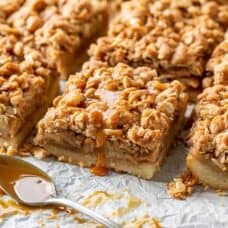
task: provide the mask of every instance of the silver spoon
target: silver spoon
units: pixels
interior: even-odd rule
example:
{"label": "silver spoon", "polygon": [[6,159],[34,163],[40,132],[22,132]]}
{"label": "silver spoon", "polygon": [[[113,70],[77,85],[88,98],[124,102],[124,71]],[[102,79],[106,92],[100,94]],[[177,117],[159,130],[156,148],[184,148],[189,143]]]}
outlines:
{"label": "silver spoon", "polygon": [[9,195],[17,201],[22,204],[30,206],[62,205],[69,207],[84,214],[107,227],[114,228],[120,228],[120,225],[116,224],[116,223],[77,203],[67,199],[58,197],[56,192],[55,187],[50,177],[44,172],[40,169],[30,163],[16,157],[9,156],[5,155],[0,155],[0,185],[3,190]]}

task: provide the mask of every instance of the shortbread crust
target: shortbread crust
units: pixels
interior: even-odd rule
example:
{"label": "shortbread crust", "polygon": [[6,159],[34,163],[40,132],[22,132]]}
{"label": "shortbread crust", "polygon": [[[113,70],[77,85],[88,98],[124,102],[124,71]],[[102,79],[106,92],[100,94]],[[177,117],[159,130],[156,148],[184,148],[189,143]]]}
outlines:
{"label": "shortbread crust", "polygon": [[113,67],[108,66],[105,62],[91,61],[85,63],[82,71],[71,76],[67,83],[66,89],[63,95],[56,98],[54,102],[54,107],[50,108],[43,119],[38,123],[38,134],[35,141],[46,149],[48,154],[52,154],[64,160],[87,167],[96,166],[111,168],[117,171],[124,171],[143,178],[148,179],[152,177],[155,171],[159,169],[162,161],[179,128],[183,118],[187,102],[187,95],[184,93],[182,84],[175,80],[169,84],[157,81],[157,72],[147,67],[143,67],[133,68],[125,64],[120,63]]}

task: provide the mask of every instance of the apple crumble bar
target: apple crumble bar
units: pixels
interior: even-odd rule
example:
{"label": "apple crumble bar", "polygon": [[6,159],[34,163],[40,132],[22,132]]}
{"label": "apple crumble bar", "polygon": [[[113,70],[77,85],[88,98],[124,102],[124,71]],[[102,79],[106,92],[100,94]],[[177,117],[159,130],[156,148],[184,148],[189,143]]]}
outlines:
{"label": "apple crumble bar", "polygon": [[187,100],[187,96],[180,82],[174,81],[170,83],[162,83],[157,80],[157,71],[146,67],[133,68],[125,64],[120,63],[113,67],[108,66],[108,64],[103,62],[92,60],[84,64],[82,71],[71,76],[67,83],[66,89],[63,95],[58,97],[54,101],[54,107],[50,108],[43,119],[38,123],[38,134],[36,137],[35,142],[45,148],[49,154],[55,155],[60,159],[87,167],[94,166],[92,170],[95,174],[101,175],[106,173],[105,168],[109,168],[119,171],[123,171],[147,179],[151,178],[156,170],[158,170],[163,159],[181,124],[185,111]]}
{"label": "apple crumble bar", "polygon": [[25,46],[21,40],[20,31],[5,24],[0,24],[0,148],[11,146],[11,148],[16,148],[22,141],[32,128],[45,112],[47,108],[47,106],[57,94],[58,90],[58,73],[53,69],[47,67],[47,63],[38,52],[30,47]]}
{"label": "apple crumble bar", "polygon": [[[105,31],[106,27],[108,14],[107,5],[104,0],[32,0],[25,0],[23,4],[20,5],[19,9],[7,16],[6,21],[7,24],[19,30],[23,34],[25,42],[35,44],[37,49],[39,49],[49,61],[48,62],[51,66],[55,66],[65,79],[69,74],[75,71],[86,57],[86,50],[91,42]],[[2,0],[7,2],[8,0]]]}
{"label": "apple crumble bar", "polygon": [[86,50],[89,46],[91,42],[95,40],[100,35],[105,32],[108,20],[108,15],[107,6],[104,1],[96,0],[81,0],[77,1],[73,0],[68,0],[60,9],[60,14],[52,17],[36,32],[35,40],[38,47],[46,54],[47,58],[51,60],[53,64],[57,64],[60,73],[66,77],[67,76],[78,68],[86,58]]}
{"label": "apple crumble bar", "polygon": [[228,120],[228,85],[215,85],[215,86],[207,88],[198,96],[198,102],[195,109],[196,115],[196,120],[191,130],[189,140],[189,154],[187,158],[187,164],[192,173],[203,183],[215,188],[228,190]]}
{"label": "apple crumble bar", "polygon": [[198,0],[181,1],[177,0],[144,0],[140,1],[135,0],[123,3],[121,13],[117,18],[110,26],[107,36],[98,39],[97,43],[91,46],[89,53],[92,57],[99,60],[106,61],[112,66],[120,62],[126,63],[132,66],[148,66],[158,70],[161,79],[167,80],[178,79],[182,81],[187,87],[196,88],[200,86],[200,79],[205,67],[205,61],[210,55],[214,47],[223,40],[225,30],[228,25],[228,4],[222,4],[214,1]]}

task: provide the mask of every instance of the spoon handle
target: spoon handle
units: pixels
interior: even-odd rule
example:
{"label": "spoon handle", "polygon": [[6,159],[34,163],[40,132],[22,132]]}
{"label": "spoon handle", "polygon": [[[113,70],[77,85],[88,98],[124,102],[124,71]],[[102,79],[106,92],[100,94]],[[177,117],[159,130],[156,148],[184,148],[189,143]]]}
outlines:
{"label": "spoon handle", "polygon": [[45,201],[49,204],[57,205],[61,205],[69,207],[84,214],[98,222],[104,225],[109,228],[120,228],[120,225],[110,220],[105,217],[98,214],[92,210],[89,209],[77,203],[67,199],[63,198],[52,198]]}

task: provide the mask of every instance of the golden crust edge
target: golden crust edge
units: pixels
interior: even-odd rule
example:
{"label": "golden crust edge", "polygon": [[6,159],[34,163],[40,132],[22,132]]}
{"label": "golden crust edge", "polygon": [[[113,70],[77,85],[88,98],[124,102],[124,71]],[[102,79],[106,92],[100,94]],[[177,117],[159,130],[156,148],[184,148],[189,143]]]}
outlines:
{"label": "golden crust edge", "polygon": [[214,164],[211,160],[207,159],[202,155],[196,153],[190,152],[187,157],[186,162],[187,162],[187,166],[194,176],[198,178],[200,183],[204,185],[207,185],[215,189],[224,190],[228,190],[228,171],[223,171]]}

